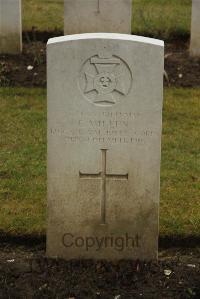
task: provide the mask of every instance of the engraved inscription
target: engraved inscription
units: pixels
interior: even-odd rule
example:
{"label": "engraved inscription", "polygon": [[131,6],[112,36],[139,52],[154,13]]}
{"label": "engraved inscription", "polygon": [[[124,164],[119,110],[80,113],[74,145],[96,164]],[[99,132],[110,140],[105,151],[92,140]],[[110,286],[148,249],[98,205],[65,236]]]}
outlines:
{"label": "engraved inscription", "polygon": [[101,149],[102,155],[102,171],[98,172],[100,173],[92,174],[79,172],[79,177],[83,179],[90,179],[99,178],[101,179],[102,189],[101,208],[101,224],[106,224],[106,185],[107,179],[124,180],[128,180],[128,173],[126,174],[108,174],[106,170],[107,160],[107,150],[109,149]]}
{"label": "engraved inscription", "polygon": [[109,53],[105,51],[103,51],[98,54],[88,59],[83,65],[80,73],[79,84],[81,90],[84,96],[92,103],[99,106],[109,106],[115,104],[120,101],[122,97],[126,96],[130,91],[132,83],[132,74],[130,69],[126,63],[120,58]]}
{"label": "engraved inscription", "polygon": [[147,127],[139,125],[140,121],[140,118],[144,116],[143,114],[139,113],[130,112],[108,111],[102,111],[96,119],[91,113],[85,112],[79,112],[79,115],[75,118],[68,119],[68,125],[64,125],[58,124],[54,127],[50,128],[50,134],[52,135],[61,137],[66,143],[95,143],[102,147],[106,147],[110,144],[128,144],[143,145],[151,140],[153,143],[159,135],[155,128]]}

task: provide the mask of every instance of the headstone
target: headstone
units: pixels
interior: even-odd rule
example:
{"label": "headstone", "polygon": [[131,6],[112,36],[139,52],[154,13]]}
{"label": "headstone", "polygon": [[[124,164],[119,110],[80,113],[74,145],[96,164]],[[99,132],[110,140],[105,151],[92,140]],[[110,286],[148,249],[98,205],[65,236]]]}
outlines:
{"label": "headstone", "polygon": [[192,3],[192,15],[191,32],[191,36],[190,51],[190,55],[193,56],[200,56],[200,0],[193,0]]}
{"label": "headstone", "polygon": [[16,54],[21,52],[22,48],[22,32],[21,11],[21,0],[0,0],[0,53]]}
{"label": "headstone", "polygon": [[50,39],[47,46],[48,66],[48,215],[47,252],[48,256],[69,259],[75,258],[116,259],[156,259],[158,248],[158,221],[161,139],[163,86],[163,67],[164,45],[162,41],[148,38],[119,34],[98,33],[74,35]]}
{"label": "headstone", "polygon": [[65,0],[64,11],[64,28],[65,35],[70,34],[88,33],[97,32],[104,32],[125,33],[130,34],[131,32],[132,2],[132,0],[81,0]]}

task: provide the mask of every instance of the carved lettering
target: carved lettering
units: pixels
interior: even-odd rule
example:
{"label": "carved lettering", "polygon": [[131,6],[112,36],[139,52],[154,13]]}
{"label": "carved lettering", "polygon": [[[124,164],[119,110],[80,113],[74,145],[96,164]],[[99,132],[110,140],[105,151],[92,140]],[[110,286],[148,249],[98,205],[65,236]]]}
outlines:
{"label": "carved lettering", "polygon": [[55,128],[50,128],[50,135],[58,136],[65,139],[66,143],[88,143],[109,144],[136,144],[140,145],[144,144],[150,138],[154,138],[157,133],[153,129],[149,128],[138,129],[138,125],[134,125],[137,123],[137,118],[141,116],[141,113],[127,112],[116,112],[102,111],[100,115],[103,118],[93,119],[91,115],[86,113],[80,112],[80,119],[70,119],[69,121],[72,125],[72,129],[63,128],[59,126]]}

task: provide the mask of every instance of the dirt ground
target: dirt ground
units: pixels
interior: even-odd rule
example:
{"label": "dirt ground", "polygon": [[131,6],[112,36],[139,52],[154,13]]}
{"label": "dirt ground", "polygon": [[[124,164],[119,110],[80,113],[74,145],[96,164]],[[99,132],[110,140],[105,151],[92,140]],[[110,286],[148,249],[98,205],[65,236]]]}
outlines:
{"label": "dirt ground", "polygon": [[83,261],[77,260],[67,261],[56,259],[49,259],[45,257],[45,243],[34,245],[17,245],[1,242],[0,249],[0,299],[14,298],[37,298],[80,299],[84,298],[91,299],[95,298],[114,299],[140,298],[165,299],[167,298],[174,299],[200,298],[200,249],[196,248],[186,249],[175,248],[171,249],[160,250],[158,262],[150,262],[128,261],[112,262],[87,260]]}
{"label": "dirt ground", "polygon": [[[42,41],[42,37],[40,35],[41,41],[32,41],[27,39],[23,46],[23,53],[20,55],[0,55],[0,86],[13,86],[36,87],[46,87],[46,43]],[[165,86],[198,87],[200,86],[200,59],[190,58],[188,49],[189,47],[189,41],[176,40],[165,43],[165,71],[164,82]],[[45,34],[44,41],[47,37]]]}

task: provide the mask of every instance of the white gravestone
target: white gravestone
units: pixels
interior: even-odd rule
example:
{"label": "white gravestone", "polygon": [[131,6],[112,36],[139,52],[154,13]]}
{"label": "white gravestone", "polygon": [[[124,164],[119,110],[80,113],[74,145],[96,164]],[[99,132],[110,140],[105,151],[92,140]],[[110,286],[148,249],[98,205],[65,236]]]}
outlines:
{"label": "white gravestone", "polygon": [[131,32],[132,3],[132,0],[64,0],[64,29],[65,35],[70,34],[88,33],[97,32],[104,32],[125,33],[130,34]]}
{"label": "white gravestone", "polygon": [[162,109],[163,91],[163,67],[164,45],[162,41],[148,38],[119,34],[97,33],[74,35],[50,39],[47,46],[48,66],[48,214],[47,255],[53,257],[57,256],[67,259],[77,258],[118,259],[156,259],[158,250],[158,220],[159,198],[161,143]]}
{"label": "white gravestone", "polygon": [[0,53],[16,54],[21,52],[22,48],[22,32],[21,11],[21,0],[0,0]]}
{"label": "white gravestone", "polygon": [[190,51],[190,55],[193,56],[199,56],[200,58],[200,0],[193,0],[192,3],[192,17],[191,30],[191,34]]}

